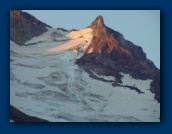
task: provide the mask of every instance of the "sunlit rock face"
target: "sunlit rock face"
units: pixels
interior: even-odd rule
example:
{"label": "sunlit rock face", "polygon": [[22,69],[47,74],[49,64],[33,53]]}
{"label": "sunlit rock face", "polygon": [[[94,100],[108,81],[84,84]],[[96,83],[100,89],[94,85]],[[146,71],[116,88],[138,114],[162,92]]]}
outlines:
{"label": "sunlit rock face", "polygon": [[[132,76],[137,79],[153,79],[154,81],[155,82],[151,85],[156,85],[160,84],[154,80],[157,79],[160,80],[159,71],[155,66],[152,61],[146,58],[146,54],[143,51],[141,47],[136,45],[131,42],[124,39],[123,35],[116,31],[108,27],[104,24],[104,21],[102,16],[98,16],[92,23],[89,27],[93,30],[93,36],[92,40],[90,44],[87,48],[84,55],[78,60],[75,62],[80,66],[81,66],[87,70],[96,70],[100,70],[97,72],[108,75],[114,75],[119,78],[119,72],[121,71],[127,73],[128,73]],[[159,103],[160,101],[160,88],[151,88],[152,90],[151,91],[155,93],[156,98]],[[109,70],[108,72],[107,69],[108,67],[111,73],[109,74]]]}

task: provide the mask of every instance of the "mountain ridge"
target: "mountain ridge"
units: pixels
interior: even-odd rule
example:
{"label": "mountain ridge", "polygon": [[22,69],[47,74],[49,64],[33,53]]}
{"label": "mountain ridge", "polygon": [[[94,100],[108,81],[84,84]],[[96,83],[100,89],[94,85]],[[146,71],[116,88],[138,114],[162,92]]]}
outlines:
{"label": "mountain ridge", "polygon": [[[12,121],[21,122],[48,122],[46,121],[55,122],[160,122],[160,70],[156,68],[152,61],[147,58],[141,47],[133,44],[131,41],[125,40],[122,34],[106,26],[102,16],[98,16],[87,28],[80,30],[75,30],[70,31],[63,28],[47,28],[47,24],[38,21],[35,17],[19,10],[10,12],[12,21],[10,28],[10,38],[13,37],[10,41],[10,117]],[[22,35],[23,30],[24,36]]]}
{"label": "mountain ridge", "polygon": [[[147,58],[144,52],[141,47],[134,44],[130,41],[124,39],[123,35],[117,31],[114,30],[105,25],[103,18],[100,14],[87,28],[91,28],[93,31],[93,36],[92,40],[90,44],[86,49],[83,56],[79,59],[77,59],[75,63],[82,68],[88,72],[94,71],[95,73],[104,75],[109,76],[113,76],[117,78],[117,83],[121,81],[122,76],[120,75],[120,71],[125,73],[129,73],[133,78],[140,79],[153,79],[152,85],[150,89],[155,94],[155,98],[160,102],[160,86],[158,86],[160,79],[160,70],[156,67],[152,61]],[[38,20],[31,15],[20,10],[10,10],[10,39],[16,43],[20,45],[24,45],[26,41],[47,31],[46,27],[50,27],[50,26]]]}
{"label": "mountain ridge", "polygon": [[[104,23],[103,17],[100,14],[91,24],[88,28],[92,28],[93,30],[93,37],[92,41],[86,50],[84,55],[79,59],[75,62],[88,72],[93,69],[96,73],[104,75],[111,75],[117,77],[119,82],[121,78],[119,74],[120,71],[127,73],[128,73],[133,77],[137,79],[153,79],[153,82],[154,81],[152,85],[158,85],[160,81],[160,74],[159,69],[155,66],[153,62],[147,58],[141,47],[136,45],[129,41],[124,39],[123,35],[116,31],[106,26]],[[159,86],[156,86],[156,89],[152,86],[150,89],[154,94],[155,92],[155,98],[156,98],[159,103],[160,101],[160,88],[157,88]],[[106,69],[109,68],[109,70]]]}
{"label": "mountain ridge", "polygon": [[26,12],[24,12],[21,10],[10,10],[10,39],[19,45],[24,45],[25,42],[35,36],[38,36],[47,31],[46,27],[52,27],[40,21],[33,16]]}

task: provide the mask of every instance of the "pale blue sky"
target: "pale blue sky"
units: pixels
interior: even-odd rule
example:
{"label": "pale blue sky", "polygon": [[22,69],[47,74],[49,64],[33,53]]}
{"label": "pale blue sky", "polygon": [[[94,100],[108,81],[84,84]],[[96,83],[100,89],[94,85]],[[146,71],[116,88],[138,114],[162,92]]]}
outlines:
{"label": "pale blue sky", "polygon": [[160,10],[22,10],[31,14],[37,18],[38,19],[55,28],[60,27],[64,28],[68,30],[75,28],[76,29],[82,29],[90,25],[93,20],[99,15],[102,15],[104,19],[104,23],[109,27],[123,34],[124,38],[132,42],[137,45],[142,47],[148,58],[153,61],[155,65],[159,68],[160,68]]}

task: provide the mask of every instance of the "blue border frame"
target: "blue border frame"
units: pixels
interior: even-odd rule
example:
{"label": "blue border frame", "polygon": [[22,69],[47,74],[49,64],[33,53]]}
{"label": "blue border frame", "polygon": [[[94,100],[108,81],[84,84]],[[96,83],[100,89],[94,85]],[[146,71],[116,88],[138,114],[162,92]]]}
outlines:
{"label": "blue border frame", "polygon": [[[83,134],[94,133],[121,133],[130,133],[134,134],[135,133],[139,134],[146,133],[159,133],[157,134],[165,133],[171,131],[172,112],[171,108],[171,98],[172,90],[170,84],[171,73],[170,70],[172,67],[171,65],[170,54],[172,44],[171,43],[171,38],[172,27],[171,29],[172,22],[171,13],[172,8],[169,6],[172,4],[167,1],[155,0],[146,0],[142,1],[134,0],[122,0],[118,1],[110,0],[102,1],[104,0],[92,0],[81,1],[83,0],[66,1],[50,0],[52,1],[34,0],[1,0],[0,5],[0,45],[1,43],[0,52],[0,69],[1,73],[0,78],[0,113],[0,133],[27,133],[39,133],[43,134],[52,133],[79,133]],[[135,9],[140,10],[161,10],[161,73],[161,123],[98,123],[9,123],[9,92],[10,88],[9,81],[9,71],[10,67],[9,56],[9,10],[12,9],[45,9],[49,10],[56,9],[86,9],[90,10],[101,9],[107,10],[111,9],[116,10],[127,10],[125,9],[131,10]]]}

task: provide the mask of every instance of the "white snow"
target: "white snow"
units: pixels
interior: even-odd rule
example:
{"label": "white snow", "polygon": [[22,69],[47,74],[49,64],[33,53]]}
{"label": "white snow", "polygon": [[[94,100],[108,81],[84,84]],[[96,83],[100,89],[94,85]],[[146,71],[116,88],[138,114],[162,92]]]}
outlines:
{"label": "white snow", "polygon": [[50,35],[53,33],[57,33],[65,36],[63,37],[58,37],[58,35],[55,39],[59,41],[61,41],[69,39],[69,38],[66,37],[67,32],[63,32],[60,30],[55,29],[51,28],[46,27],[48,28],[47,29],[48,31],[43,33],[42,35],[35,37],[34,37],[31,39],[27,41],[26,42],[25,44],[26,46],[33,43],[48,42],[52,42],[54,39],[55,38]]}
{"label": "white snow", "polygon": [[133,78],[128,74],[120,73],[125,77],[123,77],[122,81],[123,80],[122,86],[123,85],[133,86],[138,88],[142,90],[140,91],[144,91],[150,89],[150,83],[153,81],[149,79],[145,80],[141,80],[137,79],[139,80]]}
{"label": "white snow", "polygon": [[[57,30],[49,29],[49,31],[37,37],[33,38],[25,44],[28,44],[38,42],[44,40],[44,42],[35,45],[23,46],[19,46],[10,40],[10,104],[27,114],[31,116],[34,116],[54,122],[82,122],[97,121],[128,122],[159,122],[160,112],[160,104],[155,101],[154,96],[149,90],[151,80],[137,80],[126,74],[120,73],[125,76],[122,80],[124,85],[137,86],[141,91],[146,92],[143,94],[139,94],[135,91],[128,88],[120,87],[114,87],[109,83],[104,82],[90,78],[88,74],[79,68],[74,62],[81,54],[79,55],[69,48],[71,47],[75,47],[81,43],[84,47],[88,46],[92,38],[92,33],[91,29],[84,29],[80,31],[74,31],[65,35],[67,39],[70,38],[73,40],[60,42],[52,41],[47,42],[50,34]],[[98,75],[94,73],[97,77],[106,79],[107,80],[114,80],[114,77]],[[89,42],[84,43],[85,39]],[[83,36],[83,39],[78,37]]]}
{"label": "white snow", "polygon": [[67,50],[75,47],[78,46],[82,47],[83,51],[85,51],[85,50],[88,46],[90,43],[92,39],[92,30],[91,28],[87,28],[79,31],[73,31],[66,35],[68,38],[73,39],[68,42],[59,46],[49,49],[47,50],[50,52],[54,52],[63,50]]}

